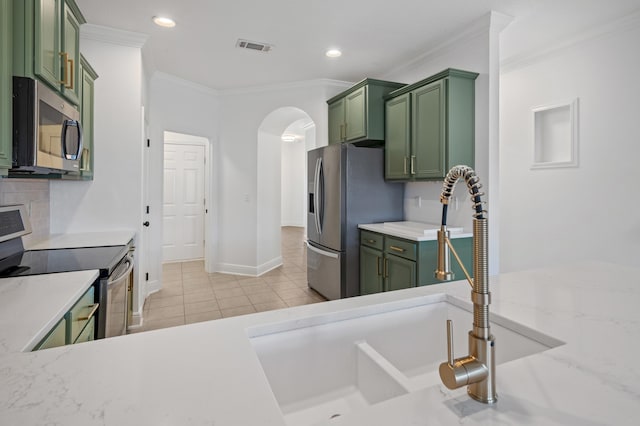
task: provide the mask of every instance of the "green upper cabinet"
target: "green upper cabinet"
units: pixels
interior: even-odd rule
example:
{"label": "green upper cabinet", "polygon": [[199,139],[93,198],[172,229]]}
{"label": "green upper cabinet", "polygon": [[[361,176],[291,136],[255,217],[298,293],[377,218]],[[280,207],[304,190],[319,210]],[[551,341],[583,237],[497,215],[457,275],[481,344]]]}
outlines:
{"label": "green upper cabinet", "polygon": [[409,172],[409,161],[411,156],[410,119],[410,94],[406,93],[390,100],[386,104],[386,138],[387,142],[385,145],[385,175],[387,179],[406,179]]}
{"label": "green upper cabinet", "polygon": [[0,0],[0,176],[6,176],[11,165],[12,159],[12,50],[12,0]]}
{"label": "green upper cabinet", "polygon": [[79,45],[80,25],[86,22],[74,0],[15,0],[13,10],[14,23],[13,32],[14,39],[13,68],[14,75],[37,78],[46,83],[59,92],[73,104],[80,105],[80,50]]}
{"label": "green upper cabinet", "polygon": [[475,80],[479,74],[455,69],[448,69],[440,73],[421,81],[390,93],[385,105],[386,113],[385,178],[389,180],[431,180],[442,179],[451,167],[458,164],[463,164],[474,167],[475,147],[474,134],[475,118]]}
{"label": "green upper cabinet", "polygon": [[83,180],[93,180],[94,146],[94,88],[94,81],[98,76],[90,65],[82,55],[80,64],[81,88],[81,101],[80,105],[81,121],[83,128],[83,147],[80,165],[80,174]]}
{"label": "green upper cabinet", "polygon": [[359,145],[378,145],[384,142],[384,97],[392,91],[404,86],[403,84],[371,79],[364,79],[346,91],[328,100],[329,144],[347,142]]}

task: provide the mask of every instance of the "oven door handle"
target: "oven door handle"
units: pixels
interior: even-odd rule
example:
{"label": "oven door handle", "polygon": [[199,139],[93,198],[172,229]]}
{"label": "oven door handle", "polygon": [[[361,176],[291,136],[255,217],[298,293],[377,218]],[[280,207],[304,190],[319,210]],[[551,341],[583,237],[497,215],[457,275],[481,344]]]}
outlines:
{"label": "oven door handle", "polygon": [[108,282],[108,286],[112,286],[117,285],[123,280],[127,277],[132,270],[134,265],[133,258],[129,256],[127,256],[123,262],[126,262],[128,265],[125,271],[117,276],[117,277],[110,278]]}

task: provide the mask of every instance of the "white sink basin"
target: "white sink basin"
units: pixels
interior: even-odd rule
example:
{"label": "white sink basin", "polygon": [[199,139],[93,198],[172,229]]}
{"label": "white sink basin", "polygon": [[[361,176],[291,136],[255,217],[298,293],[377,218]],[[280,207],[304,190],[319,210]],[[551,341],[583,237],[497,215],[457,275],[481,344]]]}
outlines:
{"label": "white sink basin", "polygon": [[[326,421],[333,416],[346,414],[412,391],[439,384],[438,364],[446,360],[446,319],[454,320],[454,345],[457,356],[467,355],[467,334],[472,324],[471,305],[446,295],[440,294],[367,307],[280,323],[264,325],[249,329],[250,338],[275,397],[288,424],[300,426]],[[496,339],[496,359],[499,364],[558,346],[562,342],[494,314],[491,318],[493,333]]]}

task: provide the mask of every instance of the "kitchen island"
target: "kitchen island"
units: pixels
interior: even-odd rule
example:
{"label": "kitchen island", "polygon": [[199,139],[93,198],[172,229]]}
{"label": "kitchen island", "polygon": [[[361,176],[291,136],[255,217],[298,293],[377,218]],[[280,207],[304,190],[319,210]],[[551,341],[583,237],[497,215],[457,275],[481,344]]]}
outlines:
{"label": "kitchen island", "polygon": [[[467,282],[459,281],[199,323],[29,353],[20,352],[10,347],[3,347],[0,356],[0,424],[125,425],[286,425],[285,421],[250,340],[251,330],[272,323],[301,321],[311,316],[335,316],[336,320],[349,310],[366,308],[371,315],[386,305],[403,300],[426,298],[442,293],[467,301],[470,295]],[[439,383],[326,421],[331,425],[488,424],[550,425],[616,425],[635,424],[640,400],[640,370],[635,355],[640,348],[639,269],[603,263],[581,263],[567,266],[506,274],[491,278],[492,312],[565,342],[557,347],[497,366],[498,404],[486,405],[470,400],[463,388],[451,392]],[[429,327],[445,329],[444,324],[424,324]],[[455,324],[467,330],[471,324]],[[457,348],[459,356],[467,348]]]}

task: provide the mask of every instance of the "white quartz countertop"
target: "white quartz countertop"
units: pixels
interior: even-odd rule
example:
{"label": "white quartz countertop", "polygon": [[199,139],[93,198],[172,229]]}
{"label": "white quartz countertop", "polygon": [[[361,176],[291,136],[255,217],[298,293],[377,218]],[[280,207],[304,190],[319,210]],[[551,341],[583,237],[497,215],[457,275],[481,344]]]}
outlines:
{"label": "white quartz countertop", "polygon": [[[284,420],[249,339],[247,329],[255,325],[300,319],[317,314],[340,316],[345,310],[365,306],[373,312],[388,302],[445,293],[468,301],[470,289],[467,283],[459,281],[193,324],[30,353],[19,353],[19,344],[7,348],[0,359],[0,424],[38,425],[43,424],[76,425],[285,425]],[[640,303],[639,269],[602,263],[585,263],[569,266],[506,274],[491,279],[492,312],[565,342],[557,347],[497,366],[498,404],[486,405],[470,400],[463,389],[450,391],[440,384],[391,399],[328,421],[332,425],[581,425],[635,425],[640,404],[640,366],[636,361],[640,347]]]}
{"label": "white quartz countertop", "polygon": [[88,247],[111,246],[127,245],[134,237],[136,232],[128,230],[117,230],[119,231],[97,232],[74,233],[58,234],[52,234],[46,239],[31,243],[26,245],[26,250],[58,249],[67,248]]}
{"label": "white quartz countertop", "polygon": [[[409,221],[404,221],[400,222],[388,222],[368,224],[358,224],[359,229],[362,229],[415,241],[426,241],[437,240],[437,232],[440,228],[440,224],[434,224]],[[471,237],[473,233],[465,232],[462,227],[449,226],[450,239]]]}
{"label": "white quartz countertop", "polygon": [[0,356],[23,351],[30,351],[56,324],[93,283],[98,276],[98,270],[7,278],[0,279]]}

